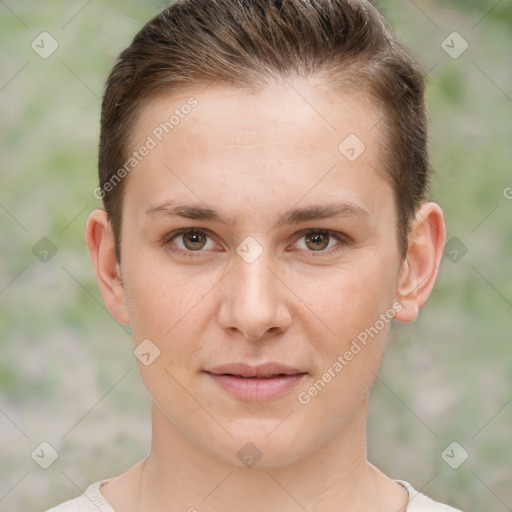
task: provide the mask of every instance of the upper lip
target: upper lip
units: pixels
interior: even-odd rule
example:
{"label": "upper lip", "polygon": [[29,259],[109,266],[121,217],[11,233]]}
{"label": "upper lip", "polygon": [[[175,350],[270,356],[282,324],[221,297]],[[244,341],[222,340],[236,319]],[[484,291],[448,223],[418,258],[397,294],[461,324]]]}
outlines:
{"label": "upper lip", "polygon": [[275,362],[270,362],[255,366],[244,363],[232,363],[215,367],[206,371],[209,373],[218,375],[227,374],[243,377],[247,377],[266,378],[281,375],[292,375],[306,373],[302,370]]}

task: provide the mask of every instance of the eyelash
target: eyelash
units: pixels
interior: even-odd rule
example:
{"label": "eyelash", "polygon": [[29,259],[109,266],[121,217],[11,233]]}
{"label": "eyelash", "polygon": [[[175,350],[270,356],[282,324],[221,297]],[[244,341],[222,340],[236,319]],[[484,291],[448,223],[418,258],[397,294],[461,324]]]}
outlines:
{"label": "eyelash", "polygon": [[[336,239],[339,243],[330,250],[306,251],[315,257],[330,255],[340,251],[345,246],[349,244],[346,236],[341,233],[327,229],[316,229],[312,228],[296,233],[301,236],[296,240],[299,240],[308,235],[314,233],[319,233]],[[184,228],[170,233],[163,238],[162,245],[166,247],[170,247],[170,242],[181,235],[190,233],[207,235],[210,239],[212,238],[210,230],[199,228]],[[174,253],[182,254],[188,257],[199,257],[204,250],[192,251],[186,251],[179,249],[174,248],[170,249]]]}

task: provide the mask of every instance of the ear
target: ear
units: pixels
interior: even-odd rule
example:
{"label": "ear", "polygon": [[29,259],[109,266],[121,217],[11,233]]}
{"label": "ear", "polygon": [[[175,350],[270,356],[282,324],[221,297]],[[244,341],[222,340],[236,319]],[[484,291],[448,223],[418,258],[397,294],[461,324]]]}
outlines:
{"label": "ear", "polygon": [[88,217],[85,233],[85,240],[88,247],[95,271],[97,282],[103,298],[104,303],[109,311],[116,320],[122,324],[129,325],[130,323],[124,286],[121,275],[121,270],[116,258],[114,240],[112,229],[106,212],[101,209],[96,209]]}
{"label": "ear", "polygon": [[425,202],[417,210],[411,231],[409,235],[409,246],[407,254],[400,271],[396,300],[402,304],[402,310],[395,315],[394,319],[403,322],[413,322],[417,317],[419,311],[427,301],[436,280],[446,238],[446,231],[443,211],[438,204],[431,202]]}

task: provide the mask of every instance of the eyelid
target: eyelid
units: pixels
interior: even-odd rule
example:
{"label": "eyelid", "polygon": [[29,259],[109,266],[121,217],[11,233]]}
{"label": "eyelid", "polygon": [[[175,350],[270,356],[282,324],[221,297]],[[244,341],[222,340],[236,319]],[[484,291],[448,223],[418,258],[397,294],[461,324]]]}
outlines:
{"label": "eyelid", "polygon": [[[323,256],[330,255],[342,249],[338,246],[345,246],[350,245],[352,239],[343,233],[324,228],[307,228],[293,234],[295,240],[294,244],[303,237],[311,233],[319,233],[326,234],[337,240],[338,244],[328,250],[312,251],[306,251],[308,255],[319,256]],[[216,238],[212,231],[207,228],[193,227],[188,228],[182,228],[171,232],[164,236],[161,243],[164,247],[169,245],[170,242],[181,235],[196,232],[203,233],[213,240]],[[174,253],[182,254],[186,256],[199,256],[206,251],[201,250],[195,251],[185,251],[179,248],[172,249],[170,250]]]}

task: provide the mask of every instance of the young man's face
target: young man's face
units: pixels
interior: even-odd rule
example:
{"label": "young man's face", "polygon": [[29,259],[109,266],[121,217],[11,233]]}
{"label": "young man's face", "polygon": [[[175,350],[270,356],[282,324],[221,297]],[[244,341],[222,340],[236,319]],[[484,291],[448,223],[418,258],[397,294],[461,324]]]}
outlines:
{"label": "young man's face", "polygon": [[[352,96],[335,94],[302,80],[270,86],[257,95],[213,85],[193,94],[198,104],[167,134],[156,129],[193,95],[155,99],[146,105],[136,126],[132,150],[137,150],[151,138],[157,143],[128,176],[124,195],[120,271],[125,285],[114,283],[115,292],[103,292],[107,305],[117,319],[131,324],[136,347],[145,340],[146,363],[153,359],[157,346],[161,354],[148,366],[139,362],[140,373],[155,403],[154,429],[180,436],[220,458],[241,465],[240,449],[250,442],[263,454],[259,465],[275,465],[299,459],[341,433],[364,429],[366,400],[380,367],[392,317],[406,322],[414,318],[422,298],[402,297],[402,287],[412,288],[410,270],[401,265],[396,233],[397,216],[391,186],[375,171],[384,169],[375,140],[380,134],[379,111]],[[219,368],[240,363],[253,367],[272,363],[288,367],[267,367],[267,374],[293,373],[287,377],[255,378],[211,374],[245,373],[240,367]],[[192,219],[170,214],[173,208],[186,206],[213,210],[232,225],[210,218]],[[338,215],[321,218],[287,214],[292,210],[338,208]],[[196,228],[200,233],[175,234],[179,229]],[[251,444],[241,453],[258,456]]]}

